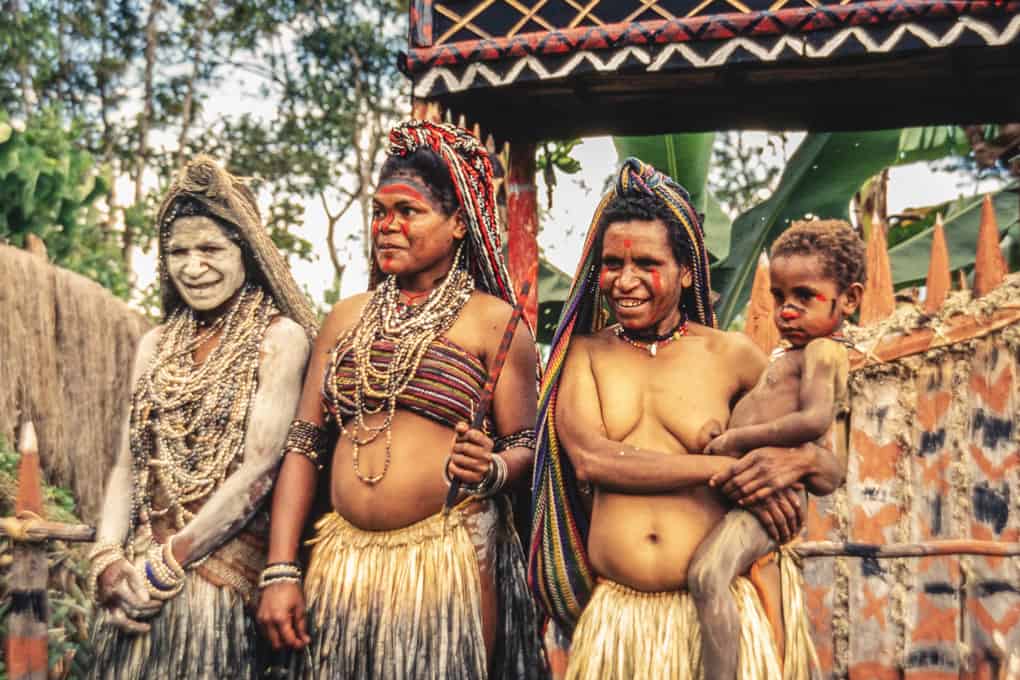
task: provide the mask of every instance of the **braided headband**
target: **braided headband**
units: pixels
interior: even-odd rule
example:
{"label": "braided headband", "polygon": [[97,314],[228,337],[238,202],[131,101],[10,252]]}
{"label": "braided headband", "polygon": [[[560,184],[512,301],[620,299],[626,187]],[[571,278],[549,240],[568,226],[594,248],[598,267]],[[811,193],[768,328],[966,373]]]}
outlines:
{"label": "braided headband", "polygon": [[486,149],[472,133],[453,125],[412,119],[391,129],[389,155],[405,156],[421,148],[428,148],[438,155],[448,167],[458,200],[463,210],[469,235],[469,266],[478,286],[514,305],[515,296],[502,255],[502,246],[496,206],[492,166]]}

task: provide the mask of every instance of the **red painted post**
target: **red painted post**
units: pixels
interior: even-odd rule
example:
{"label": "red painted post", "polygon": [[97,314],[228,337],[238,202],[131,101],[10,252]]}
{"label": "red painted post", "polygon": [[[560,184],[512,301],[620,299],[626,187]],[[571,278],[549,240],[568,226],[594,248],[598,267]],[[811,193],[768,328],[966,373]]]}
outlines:
{"label": "red painted post", "polygon": [[[12,604],[8,619],[8,637],[6,643],[6,664],[10,680],[46,680],[48,671],[47,648],[47,632],[48,610],[47,595],[48,567],[44,542],[26,542],[23,538],[14,540],[13,557],[9,579]],[[16,514],[19,519],[42,515],[41,477],[36,434],[31,421],[22,426],[19,443],[20,454],[19,485],[16,500]]]}
{"label": "red painted post", "polygon": [[531,282],[532,295],[525,308],[524,313],[532,328],[537,328],[537,269],[538,257],[537,234],[538,223],[537,202],[537,191],[535,181],[536,165],[535,161],[536,145],[532,143],[511,143],[507,183],[507,203],[509,270],[515,289],[519,291],[526,280]]}

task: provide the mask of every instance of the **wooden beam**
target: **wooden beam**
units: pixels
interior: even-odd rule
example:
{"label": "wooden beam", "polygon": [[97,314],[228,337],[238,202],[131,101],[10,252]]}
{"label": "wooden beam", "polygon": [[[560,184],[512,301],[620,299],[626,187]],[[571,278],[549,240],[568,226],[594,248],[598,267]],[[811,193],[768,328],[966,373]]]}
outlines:
{"label": "wooden beam", "polygon": [[947,298],[951,288],[951,275],[949,267],[949,256],[941,213],[937,213],[930,255],[929,267],[926,282],[926,294],[924,304],[925,312],[933,315],[939,311]]}
{"label": "wooden beam", "polygon": [[969,539],[948,539],[914,543],[899,543],[879,544],[821,541],[800,543],[793,546],[798,555],[803,558],[847,556],[851,557],[884,559],[889,558],[964,555],[1007,556],[1020,556],[1020,543]]}
{"label": "wooden beam", "polygon": [[765,252],[761,252],[753,281],[751,294],[746,313],[746,322],[744,331],[758,347],[768,354],[776,347],[779,341],[779,334],[773,318],[774,310],[774,302],[770,288],[769,260]]}
{"label": "wooden beam", "polygon": [[[5,648],[8,677],[12,680],[48,680],[47,640],[48,602],[47,595],[48,567],[45,544],[18,541],[14,543],[9,579],[11,606],[8,617],[8,635]],[[21,458],[19,470],[19,484],[15,507],[19,517],[34,516],[41,517],[43,511],[38,446],[35,430],[31,422],[26,422],[21,429],[19,444]]]}
{"label": "wooden beam", "polygon": [[974,269],[974,297],[980,297],[993,290],[1003,282],[1007,273],[1007,266],[1001,251],[999,232],[996,215],[990,195],[985,194],[983,202]]}
{"label": "wooden beam", "polygon": [[1020,322],[1020,303],[1007,306],[1003,305],[988,316],[961,315],[953,316],[946,320],[940,334],[936,336],[933,328],[925,327],[906,334],[892,336],[883,340],[875,347],[865,353],[851,352],[851,370],[858,370],[868,366],[891,361],[970,339],[982,337],[1006,327]]}
{"label": "wooden beam", "polygon": [[[520,290],[525,281],[530,281],[532,290],[537,292],[537,269],[538,257],[537,234],[538,221],[537,204],[537,188],[535,182],[536,166],[535,155],[537,146],[533,143],[511,143],[507,183],[507,205],[509,269],[515,289]],[[533,329],[537,328],[537,294],[532,294],[523,314]]]}
{"label": "wooden beam", "polygon": [[87,525],[77,524],[73,525],[39,519],[28,515],[24,515],[20,518],[0,518],[0,535],[5,535],[19,541],[35,542],[53,539],[74,542],[91,542],[95,540],[95,528]]}

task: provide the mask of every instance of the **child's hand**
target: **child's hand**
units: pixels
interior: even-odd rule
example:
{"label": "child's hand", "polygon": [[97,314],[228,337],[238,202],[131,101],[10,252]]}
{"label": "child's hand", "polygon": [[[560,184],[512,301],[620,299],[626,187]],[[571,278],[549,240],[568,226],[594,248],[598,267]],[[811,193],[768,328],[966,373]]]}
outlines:
{"label": "child's hand", "polygon": [[705,454],[709,453],[707,447],[711,441],[719,437],[723,430],[722,426],[716,419],[709,419],[700,429],[696,437],[695,444],[698,450]]}
{"label": "child's hand", "polygon": [[703,452],[707,455],[728,456],[739,458],[743,453],[735,448],[733,439],[728,431],[714,438],[705,446]]}

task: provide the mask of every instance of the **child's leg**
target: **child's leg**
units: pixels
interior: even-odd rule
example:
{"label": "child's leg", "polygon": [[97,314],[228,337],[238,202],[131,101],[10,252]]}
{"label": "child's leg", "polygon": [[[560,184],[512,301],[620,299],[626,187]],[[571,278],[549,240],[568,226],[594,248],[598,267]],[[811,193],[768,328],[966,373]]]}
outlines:
{"label": "child's leg", "polygon": [[755,517],[747,511],[737,509],[729,511],[716,527],[702,542],[695,553],[688,575],[688,588],[697,608],[701,629],[703,676],[707,680],[736,680],[741,623],[736,603],[730,591],[731,584],[737,576],[745,574],[755,561],[774,550],[776,546]]}

